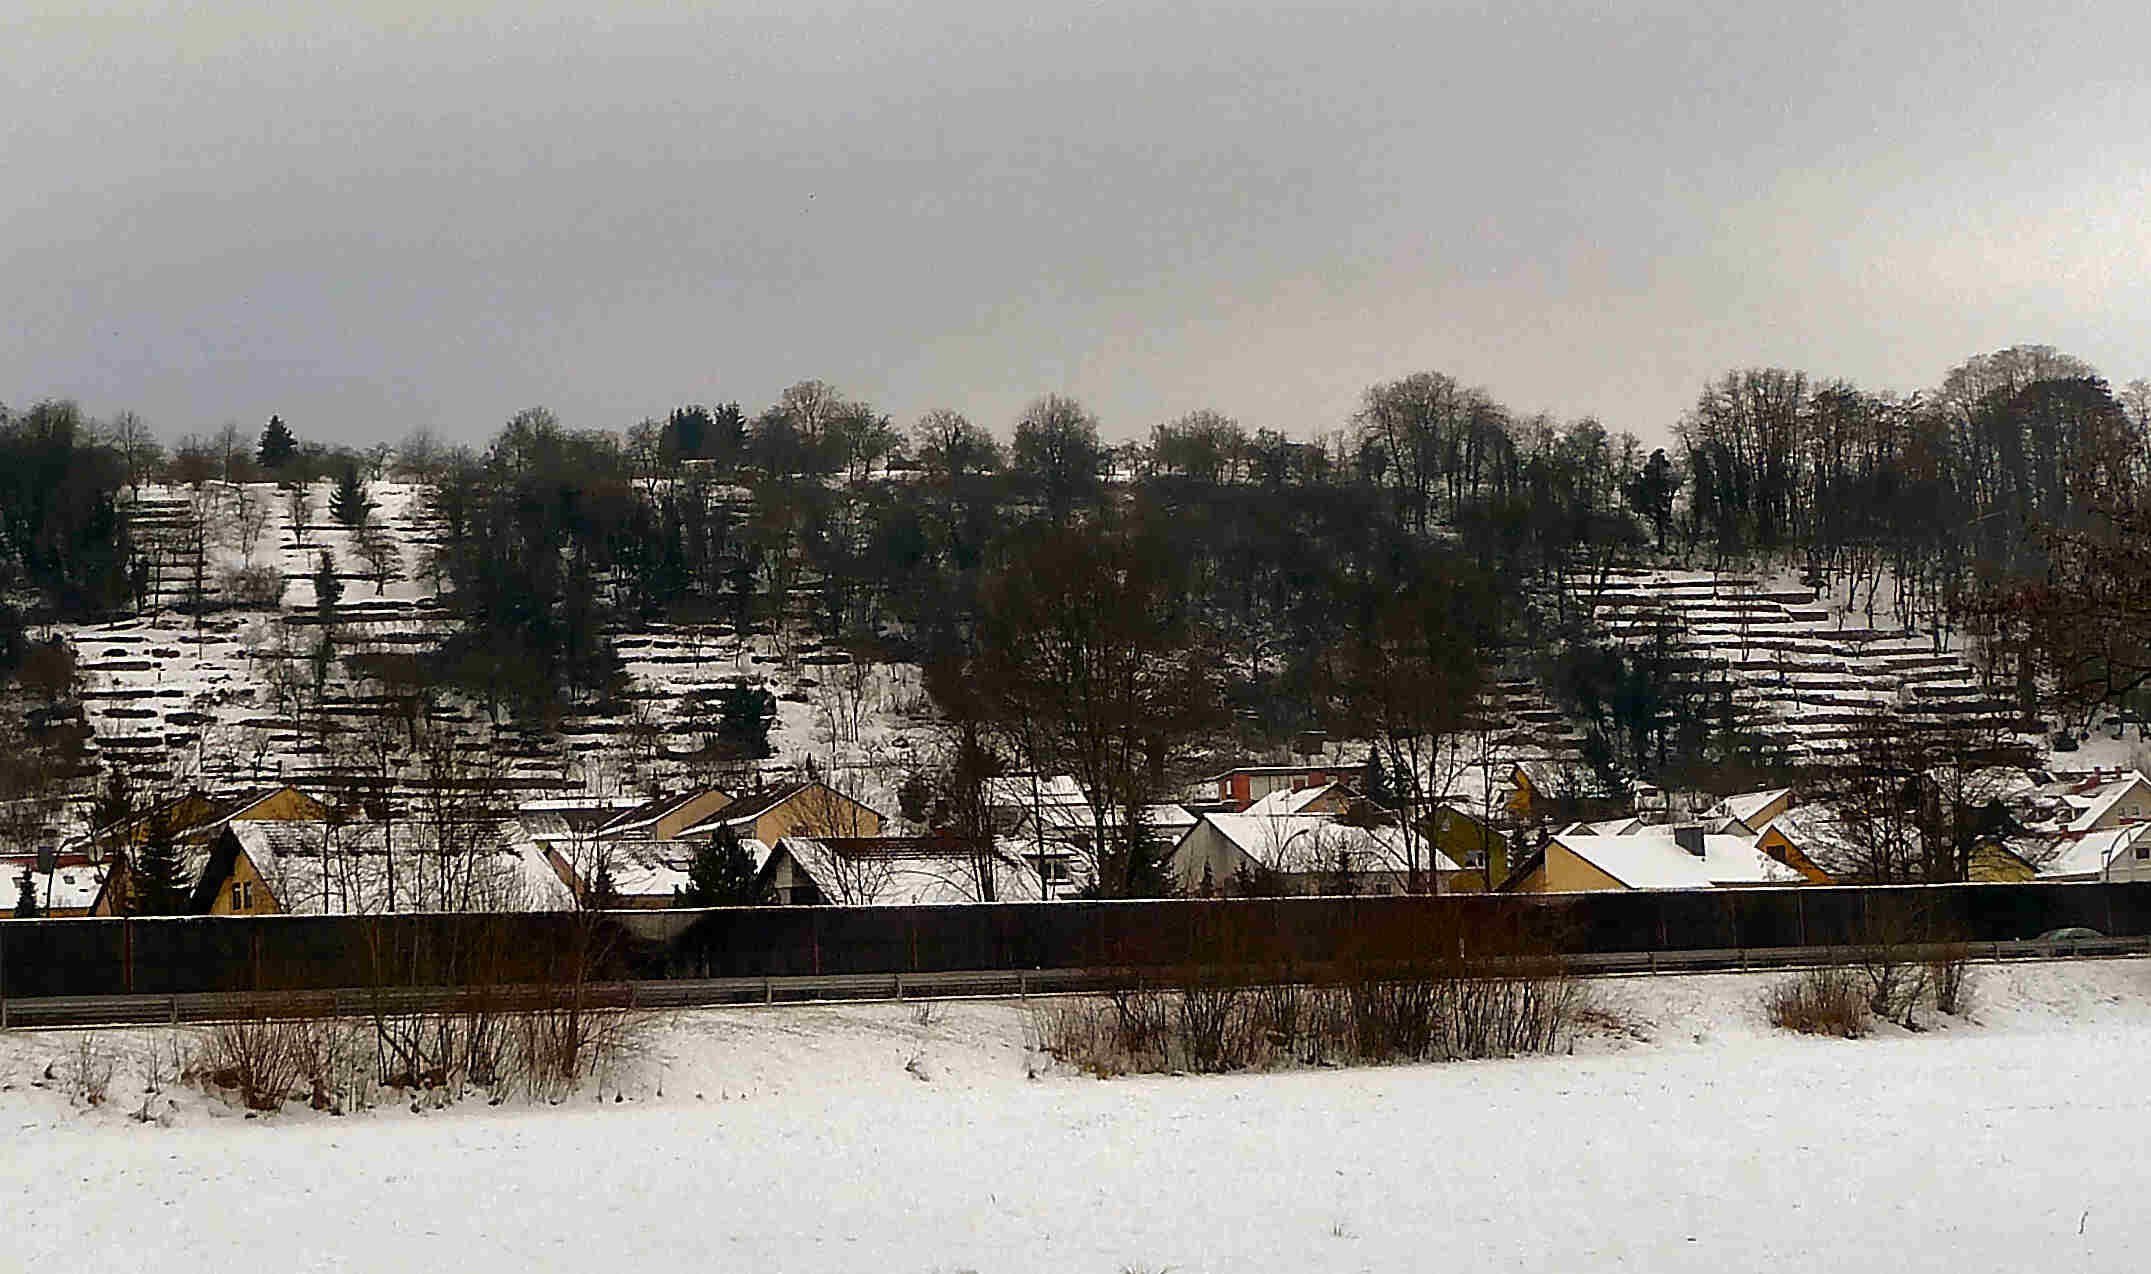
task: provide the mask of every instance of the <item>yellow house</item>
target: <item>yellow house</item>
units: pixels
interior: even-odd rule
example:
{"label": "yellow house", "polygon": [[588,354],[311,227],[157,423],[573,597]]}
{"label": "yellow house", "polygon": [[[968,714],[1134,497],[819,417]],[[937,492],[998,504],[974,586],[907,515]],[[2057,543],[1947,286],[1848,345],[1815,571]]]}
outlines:
{"label": "yellow house", "polygon": [[228,828],[207,855],[195,887],[193,911],[197,914],[222,915],[263,915],[280,913],[284,908],[239,837]]}
{"label": "yellow house", "polygon": [[95,832],[92,838],[105,849],[122,849],[146,843],[159,831],[180,843],[199,843],[211,840],[224,825],[234,821],[317,822],[328,819],[328,806],[288,784],[215,801],[199,790],[165,801]]}
{"label": "yellow house", "polygon": [[1430,837],[1437,849],[1465,869],[1456,879],[1455,888],[1491,891],[1507,877],[1509,870],[1509,842],[1505,834],[1496,828],[1484,817],[1456,804],[1446,803],[1437,808],[1431,818]]}
{"label": "yellow house", "polygon": [[1798,871],[1812,883],[1832,884],[1832,878],[1816,866],[1800,844],[1776,821],[1765,828],[1756,843],[1756,848],[1773,859]]}
{"label": "yellow house", "polygon": [[[182,874],[189,890],[187,914],[234,915],[278,914],[283,908],[234,829],[225,824],[214,841],[183,843],[181,853]],[[124,850],[114,855],[88,914],[104,917],[128,914],[130,860]]]}
{"label": "yellow house", "polygon": [[1612,836],[1558,834],[1525,860],[1500,887],[1503,892],[1543,893],[1643,889],[1695,889],[1803,883],[1802,874],[1762,853],[1743,836],[1707,834],[1700,830],[1653,827],[1637,833]]}
{"label": "yellow house", "polygon": [[742,841],[755,840],[771,846],[786,836],[854,838],[881,836],[884,816],[868,806],[818,780],[806,780],[737,798],[709,817],[678,832],[680,839],[714,836],[720,826],[727,827]]}
{"label": "yellow house", "polygon": [[2033,865],[2006,847],[1990,842],[1983,842],[1973,848],[1969,858],[1967,880],[1977,883],[2027,883],[2039,879],[2039,872]]}

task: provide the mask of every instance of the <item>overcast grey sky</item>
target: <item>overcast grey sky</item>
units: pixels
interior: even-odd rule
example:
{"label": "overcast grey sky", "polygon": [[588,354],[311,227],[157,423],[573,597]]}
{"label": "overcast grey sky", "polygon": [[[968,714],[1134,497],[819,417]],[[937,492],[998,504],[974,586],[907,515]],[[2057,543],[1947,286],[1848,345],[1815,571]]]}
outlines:
{"label": "overcast grey sky", "polygon": [[792,381],[819,376],[905,421],[947,405],[999,430],[1037,393],[1074,393],[1120,438],[1200,406],[1296,434],[1339,427],[1369,382],[1440,369],[1511,404],[1661,437],[1708,377],[1734,366],[1787,365],[1880,388],[1921,389],[1966,356],[2021,342],[2055,343],[2122,381],[2151,371],[2151,5],[1920,3],[1143,5],[1077,3],[468,5],[374,0],[338,17],[295,4],[53,6],[0,3],[0,401],[72,396],[97,416],[131,407],[168,435],[281,414],[309,439],[392,440],[418,424],[476,441],[521,407],[544,403],[572,425],[620,428],[681,402],[737,399],[754,412]]}

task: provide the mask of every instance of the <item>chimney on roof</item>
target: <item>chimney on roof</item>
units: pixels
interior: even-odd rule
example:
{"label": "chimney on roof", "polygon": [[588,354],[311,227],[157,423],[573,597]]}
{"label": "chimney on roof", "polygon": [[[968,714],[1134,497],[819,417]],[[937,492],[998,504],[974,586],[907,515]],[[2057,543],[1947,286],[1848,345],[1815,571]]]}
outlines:
{"label": "chimney on roof", "polygon": [[1690,854],[1699,858],[1705,856],[1705,828],[1699,824],[1685,824],[1674,827],[1675,840],[1678,846]]}

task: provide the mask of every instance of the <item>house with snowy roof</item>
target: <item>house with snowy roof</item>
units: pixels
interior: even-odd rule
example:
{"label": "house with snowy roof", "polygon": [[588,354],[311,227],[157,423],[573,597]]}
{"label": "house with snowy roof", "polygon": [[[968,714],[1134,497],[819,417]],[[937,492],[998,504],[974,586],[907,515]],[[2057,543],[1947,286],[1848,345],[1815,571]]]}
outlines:
{"label": "house with snowy roof", "polygon": [[94,853],[109,852],[147,843],[154,835],[162,834],[180,842],[212,840],[226,824],[237,822],[319,822],[331,816],[327,804],[287,783],[215,798],[199,789],[164,800],[92,832],[86,850]]}
{"label": "house with snowy roof", "polygon": [[[550,845],[544,854],[572,898],[588,899],[604,879],[611,886],[604,906],[609,909],[656,910],[680,905],[680,895],[690,887],[690,873],[695,856],[709,842],[705,839],[652,840],[626,838],[592,839],[572,845]],[[740,845],[758,869],[766,862],[771,848],[760,840],[742,839]]]}
{"label": "house with snowy roof", "polygon": [[734,798],[720,788],[708,786],[650,800],[618,813],[597,828],[596,835],[607,838],[628,838],[647,841],[669,841],[735,803]]}
{"label": "house with snowy roof", "polygon": [[1242,765],[1200,780],[1203,798],[1242,811],[1257,801],[1275,792],[1322,786],[1345,781],[1355,776],[1333,762],[1301,765]]}
{"label": "house with snowy roof", "polygon": [[722,827],[742,841],[755,840],[771,845],[788,836],[878,837],[883,829],[884,815],[855,798],[815,778],[780,785],[734,798],[707,816],[676,831],[677,839],[700,839],[715,836]]}
{"label": "house with snowy roof", "polygon": [[2106,830],[2126,823],[2151,821],[2151,779],[2134,770],[2101,771],[2056,774],[2052,782],[2038,786],[2036,794],[2050,804],[2053,830],[2075,832]]}
{"label": "house with snowy roof", "polygon": [[1809,877],[1759,851],[1748,836],[1713,834],[1698,825],[1652,826],[1627,835],[1559,834],[1521,861],[1500,887],[1501,892],[1536,893],[1748,887],[1804,883]]}
{"label": "house with snowy roof", "polygon": [[1414,865],[1422,874],[1420,885],[1450,890],[1465,869],[1425,835],[1409,835],[1398,825],[1358,826],[1318,813],[1215,813],[1204,815],[1175,848],[1169,864],[1184,893],[1200,896],[1229,897],[1255,892],[1298,895],[1343,892],[1394,894],[1409,891]]}
{"label": "house with snowy roof", "polygon": [[[359,914],[418,911],[510,911],[562,909],[574,902],[543,855],[506,820],[478,820],[445,828],[422,822],[347,823],[253,820],[227,823],[214,840],[181,845],[182,876],[189,890],[190,915]],[[93,906],[93,915],[125,914],[126,860],[120,858]]]}
{"label": "house with snowy roof", "polygon": [[966,846],[946,836],[914,837],[784,837],[770,847],[757,876],[757,890],[778,905],[917,906],[1040,901],[1044,895],[1041,879],[1034,868],[994,845]]}
{"label": "house with snowy roof", "polygon": [[36,854],[0,856],[0,916],[11,915],[21,892],[22,881],[27,877],[38,916],[49,918],[79,917],[90,914],[105,877],[105,865],[80,850],[51,854],[47,860]]}
{"label": "house with snowy roof", "polygon": [[2036,879],[2055,882],[2132,882],[2151,881],[2151,822],[2136,822],[2100,829],[2081,831],[2063,831],[2041,839],[2043,852],[2036,866]]}

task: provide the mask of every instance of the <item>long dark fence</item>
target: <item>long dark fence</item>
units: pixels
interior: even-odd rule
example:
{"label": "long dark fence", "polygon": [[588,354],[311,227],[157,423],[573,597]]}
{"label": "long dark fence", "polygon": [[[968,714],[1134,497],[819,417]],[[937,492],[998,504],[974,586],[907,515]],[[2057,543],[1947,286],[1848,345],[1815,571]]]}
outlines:
{"label": "long dark fence", "polygon": [[45,920],[0,923],[0,997],[32,997],[473,985],[552,981],[568,976],[650,979],[1177,967],[1191,964],[1287,968],[1345,962],[1532,952],[1574,955],[2024,939],[2063,928],[2087,928],[2110,937],[2151,936],[2151,883],[1816,888],[1616,893],[1017,904],[878,908],[756,908],[601,913]]}

